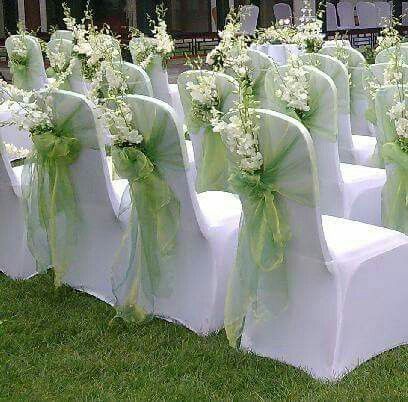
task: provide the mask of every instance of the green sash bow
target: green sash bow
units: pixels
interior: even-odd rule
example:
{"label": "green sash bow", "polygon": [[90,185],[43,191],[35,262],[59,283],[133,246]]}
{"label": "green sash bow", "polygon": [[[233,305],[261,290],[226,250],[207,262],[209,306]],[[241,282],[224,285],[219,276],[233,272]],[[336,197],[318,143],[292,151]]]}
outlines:
{"label": "green sash bow", "polygon": [[59,286],[69,266],[76,242],[76,225],[80,219],[73,186],[70,177],[69,166],[78,159],[81,149],[80,141],[65,132],[50,132],[38,134],[33,134],[34,151],[27,160],[23,170],[23,195],[28,233],[28,245],[37,263],[37,268],[41,273],[51,266],[55,269],[55,284]]}
{"label": "green sash bow", "polygon": [[382,155],[386,163],[392,165],[387,167],[387,181],[383,191],[383,226],[408,234],[408,154],[402,151],[398,144],[391,142],[383,145],[382,150]]}
{"label": "green sash bow", "polygon": [[[246,316],[250,309],[256,318],[262,318],[271,313],[278,314],[285,309],[288,303],[288,295],[285,254],[292,235],[286,203],[290,200],[308,206],[314,205],[314,189],[308,177],[311,173],[310,157],[306,146],[300,139],[297,127],[276,116],[265,116],[261,116],[261,131],[259,137],[260,146],[264,159],[264,165],[261,172],[253,174],[246,173],[238,170],[234,171],[229,180],[234,191],[239,194],[243,208],[235,266],[230,276],[225,309],[225,329],[231,346],[236,347],[242,331]],[[273,132],[282,132],[282,135],[273,136]]]}
{"label": "green sash bow", "polygon": [[116,289],[120,288],[128,278],[131,272],[136,272],[135,279],[131,284],[131,288],[127,293],[125,303],[117,307],[117,316],[132,321],[141,321],[146,318],[147,314],[142,307],[137,304],[140,289],[143,296],[148,298],[151,303],[154,297],[169,293],[169,283],[163,284],[164,272],[166,268],[166,261],[172,254],[176,246],[180,216],[180,205],[175,195],[147,155],[135,147],[112,147],[112,153],[113,163],[118,174],[129,181],[129,193],[132,201],[129,224],[116,259],[115,266],[120,264],[124,258],[128,273],[116,287]]}

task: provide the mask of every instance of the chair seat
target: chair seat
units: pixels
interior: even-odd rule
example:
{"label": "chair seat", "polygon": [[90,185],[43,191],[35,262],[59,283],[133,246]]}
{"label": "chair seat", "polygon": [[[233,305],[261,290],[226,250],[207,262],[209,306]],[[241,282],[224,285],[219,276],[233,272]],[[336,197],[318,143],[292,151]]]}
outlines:
{"label": "chair seat", "polygon": [[353,151],[357,164],[365,165],[371,158],[373,156],[377,142],[376,138],[368,136],[354,135],[352,137],[354,147]]}
{"label": "chair seat", "polygon": [[[360,263],[371,258],[388,251],[400,245],[407,243],[408,237],[401,233],[396,231],[355,221],[324,215],[322,217],[323,229],[328,247],[333,260],[338,261],[353,260]],[[354,264],[345,264],[343,265],[351,268]]]}
{"label": "chair seat", "polygon": [[204,223],[208,231],[225,226],[228,223],[232,223],[238,227],[242,210],[241,202],[237,195],[224,192],[210,191],[198,194],[197,197],[201,213],[204,219]]}
{"label": "chair seat", "polygon": [[352,184],[365,183],[364,188],[370,188],[384,185],[386,181],[386,173],[384,169],[373,168],[364,166],[341,163],[340,165],[341,169],[341,173],[345,184]]}

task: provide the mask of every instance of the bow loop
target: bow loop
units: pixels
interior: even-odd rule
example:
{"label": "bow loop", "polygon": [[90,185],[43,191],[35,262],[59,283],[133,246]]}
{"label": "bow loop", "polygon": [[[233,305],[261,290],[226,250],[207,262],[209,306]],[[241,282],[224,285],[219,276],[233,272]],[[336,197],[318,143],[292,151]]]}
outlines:
{"label": "bow loop", "polygon": [[139,149],[135,147],[114,147],[112,150],[112,155],[116,170],[119,176],[130,181],[143,181],[154,172],[154,165],[146,155]]}
{"label": "bow loop", "polygon": [[74,163],[78,158],[81,150],[81,146],[80,142],[77,138],[66,135],[59,135],[50,131],[45,133],[32,135],[32,139],[36,150],[39,156],[44,159],[65,162],[68,164]]}

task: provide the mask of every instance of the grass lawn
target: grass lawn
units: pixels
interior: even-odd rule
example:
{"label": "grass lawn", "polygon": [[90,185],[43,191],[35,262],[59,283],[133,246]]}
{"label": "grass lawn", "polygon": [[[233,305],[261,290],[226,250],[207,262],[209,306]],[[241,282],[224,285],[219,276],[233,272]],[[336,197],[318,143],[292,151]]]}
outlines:
{"label": "grass lawn", "polygon": [[337,384],[326,384],[315,381],[300,370],[266,359],[235,351],[229,347],[223,333],[203,339],[184,328],[157,319],[141,326],[129,325],[119,321],[109,324],[114,312],[112,308],[90,296],[65,288],[54,291],[51,275],[44,275],[25,282],[16,282],[0,275],[0,400],[10,401],[25,400],[35,401],[46,400],[180,400],[184,401],[197,400],[314,400],[400,400],[408,398],[408,347],[402,347],[382,355],[363,365]]}

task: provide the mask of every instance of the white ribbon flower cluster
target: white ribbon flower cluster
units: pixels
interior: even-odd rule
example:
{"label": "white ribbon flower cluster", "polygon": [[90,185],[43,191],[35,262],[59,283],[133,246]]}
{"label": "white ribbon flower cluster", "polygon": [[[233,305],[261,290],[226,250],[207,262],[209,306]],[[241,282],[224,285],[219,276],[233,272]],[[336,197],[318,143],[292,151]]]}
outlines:
{"label": "white ribbon flower cluster", "polygon": [[192,119],[205,123],[209,123],[214,118],[218,115],[219,100],[215,77],[214,75],[206,74],[197,76],[197,83],[189,82],[186,84],[186,88],[192,99],[192,104],[191,115]]}
{"label": "white ribbon flower cluster", "polygon": [[5,148],[6,152],[10,158],[14,160],[19,159],[23,159],[27,157],[30,152],[30,150],[22,147],[18,147],[13,144],[8,143],[4,143]]}
{"label": "white ribbon flower cluster", "polygon": [[151,64],[156,56],[160,57],[165,68],[175,49],[174,41],[167,31],[167,25],[165,19],[166,10],[161,6],[156,7],[157,20],[157,24],[150,20],[152,27],[153,38],[145,37],[141,32],[137,31],[135,36],[136,40],[131,41],[129,45],[134,58],[135,63],[139,65],[144,69],[147,69]]}
{"label": "white ribbon flower cluster", "polygon": [[300,59],[295,56],[291,56],[288,61],[288,68],[281,80],[280,86],[276,91],[275,95],[280,99],[286,103],[288,107],[292,108],[297,112],[306,112],[310,110],[308,102],[309,94],[309,86],[308,73]]}

